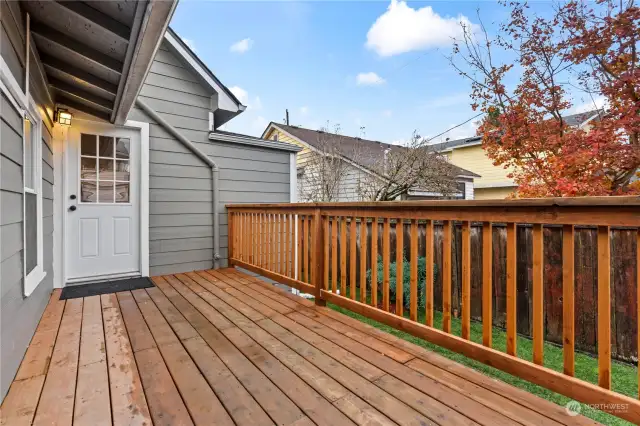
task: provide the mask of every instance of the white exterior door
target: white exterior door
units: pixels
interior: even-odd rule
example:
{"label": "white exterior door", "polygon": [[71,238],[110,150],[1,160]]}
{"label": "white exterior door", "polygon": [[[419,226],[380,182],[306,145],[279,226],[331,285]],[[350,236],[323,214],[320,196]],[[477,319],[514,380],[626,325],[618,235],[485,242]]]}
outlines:
{"label": "white exterior door", "polygon": [[70,130],[66,155],[67,164],[66,213],[65,233],[67,282],[99,281],[110,278],[140,275],[140,131],[97,124],[86,125],[74,123]]}

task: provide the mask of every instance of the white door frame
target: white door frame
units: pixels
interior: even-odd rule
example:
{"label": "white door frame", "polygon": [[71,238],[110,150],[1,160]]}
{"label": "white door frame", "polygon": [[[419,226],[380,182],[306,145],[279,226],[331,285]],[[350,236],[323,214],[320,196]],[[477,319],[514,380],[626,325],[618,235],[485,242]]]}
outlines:
{"label": "white door frame", "polygon": [[[67,160],[67,152],[69,132],[68,127],[55,124],[54,131],[54,178],[56,183],[54,187],[54,251],[53,255],[54,287],[61,288],[65,286],[68,277],[66,268],[67,250],[67,239],[66,232],[68,228],[66,211],[67,207],[69,170]],[[141,276],[149,276],[149,123],[131,120],[127,120],[123,127],[140,131],[140,189],[139,228],[140,270]],[[97,126],[109,125],[108,123],[74,118],[72,122],[82,121],[88,128],[93,123]]]}

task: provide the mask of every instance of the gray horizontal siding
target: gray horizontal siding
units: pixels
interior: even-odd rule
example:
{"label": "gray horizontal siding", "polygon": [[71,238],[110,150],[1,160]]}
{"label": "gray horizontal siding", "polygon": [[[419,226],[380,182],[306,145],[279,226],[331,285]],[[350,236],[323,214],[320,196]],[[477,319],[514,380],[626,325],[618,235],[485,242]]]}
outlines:
{"label": "gray horizontal siding", "polygon": [[[4,398],[14,377],[47,303],[53,286],[53,177],[51,143],[51,136],[45,124],[42,129],[42,154],[43,232],[44,270],[47,274],[45,278],[28,298],[23,297],[24,250],[23,229],[23,190],[22,167],[23,144],[22,137],[22,118],[3,93],[0,98],[0,175],[0,342],[0,357],[2,361],[0,372],[0,401]],[[2,58],[11,60],[11,52],[7,50],[7,43],[17,40],[16,33],[23,37],[22,28],[13,21],[13,14],[19,13],[17,1],[10,4],[1,0],[2,14]],[[35,98],[42,107],[45,96],[41,93],[43,85],[39,75],[32,74],[30,78],[35,89],[39,89],[39,93],[34,92]],[[3,36],[8,33],[14,34],[10,40]],[[7,27],[14,25],[12,29],[7,32]],[[19,74],[16,79],[22,83]],[[33,67],[37,73],[36,63]]]}
{"label": "gray horizontal siding", "polygon": [[[221,257],[223,266],[227,264],[227,219],[224,204],[230,202],[285,202],[289,200],[289,153],[262,148],[210,141],[208,127],[211,91],[200,84],[199,79],[164,43],[155,58],[139,97],[204,153],[214,159],[220,168],[220,201],[216,209],[220,214]],[[149,208],[150,274],[164,274],[211,268],[213,263],[213,219],[211,169],[186,147],[138,108],[133,108],[128,119],[150,122]]]}

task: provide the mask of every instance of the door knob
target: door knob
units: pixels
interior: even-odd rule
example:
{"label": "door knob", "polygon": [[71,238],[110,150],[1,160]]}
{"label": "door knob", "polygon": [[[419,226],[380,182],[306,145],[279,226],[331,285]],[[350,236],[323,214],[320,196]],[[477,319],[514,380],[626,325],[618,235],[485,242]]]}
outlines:
{"label": "door knob", "polygon": [[73,205],[69,207],[70,212],[71,211],[75,211],[77,207],[74,205]]}
{"label": "door knob", "polygon": [[73,195],[70,195],[70,199],[73,200],[75,200],[77,198],[75,194],[71,194]]}

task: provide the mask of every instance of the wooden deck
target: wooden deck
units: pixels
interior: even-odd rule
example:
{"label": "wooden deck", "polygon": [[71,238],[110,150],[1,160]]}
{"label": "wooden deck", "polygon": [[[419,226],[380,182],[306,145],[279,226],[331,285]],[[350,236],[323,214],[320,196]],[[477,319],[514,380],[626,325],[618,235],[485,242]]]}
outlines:
{"label": "wooden deck", "polygon": [[59,291],[55,291],[1,409],[1,425],[43,424],[68,425],[212,425],[317,425],[368,424],[512,425],[595,424],[587,418],[569,416],[564,408],[492,379],[396,337],[281,290],[254,277],[230,269],[154,277],[157,288],[63,301],[58,300]]}

